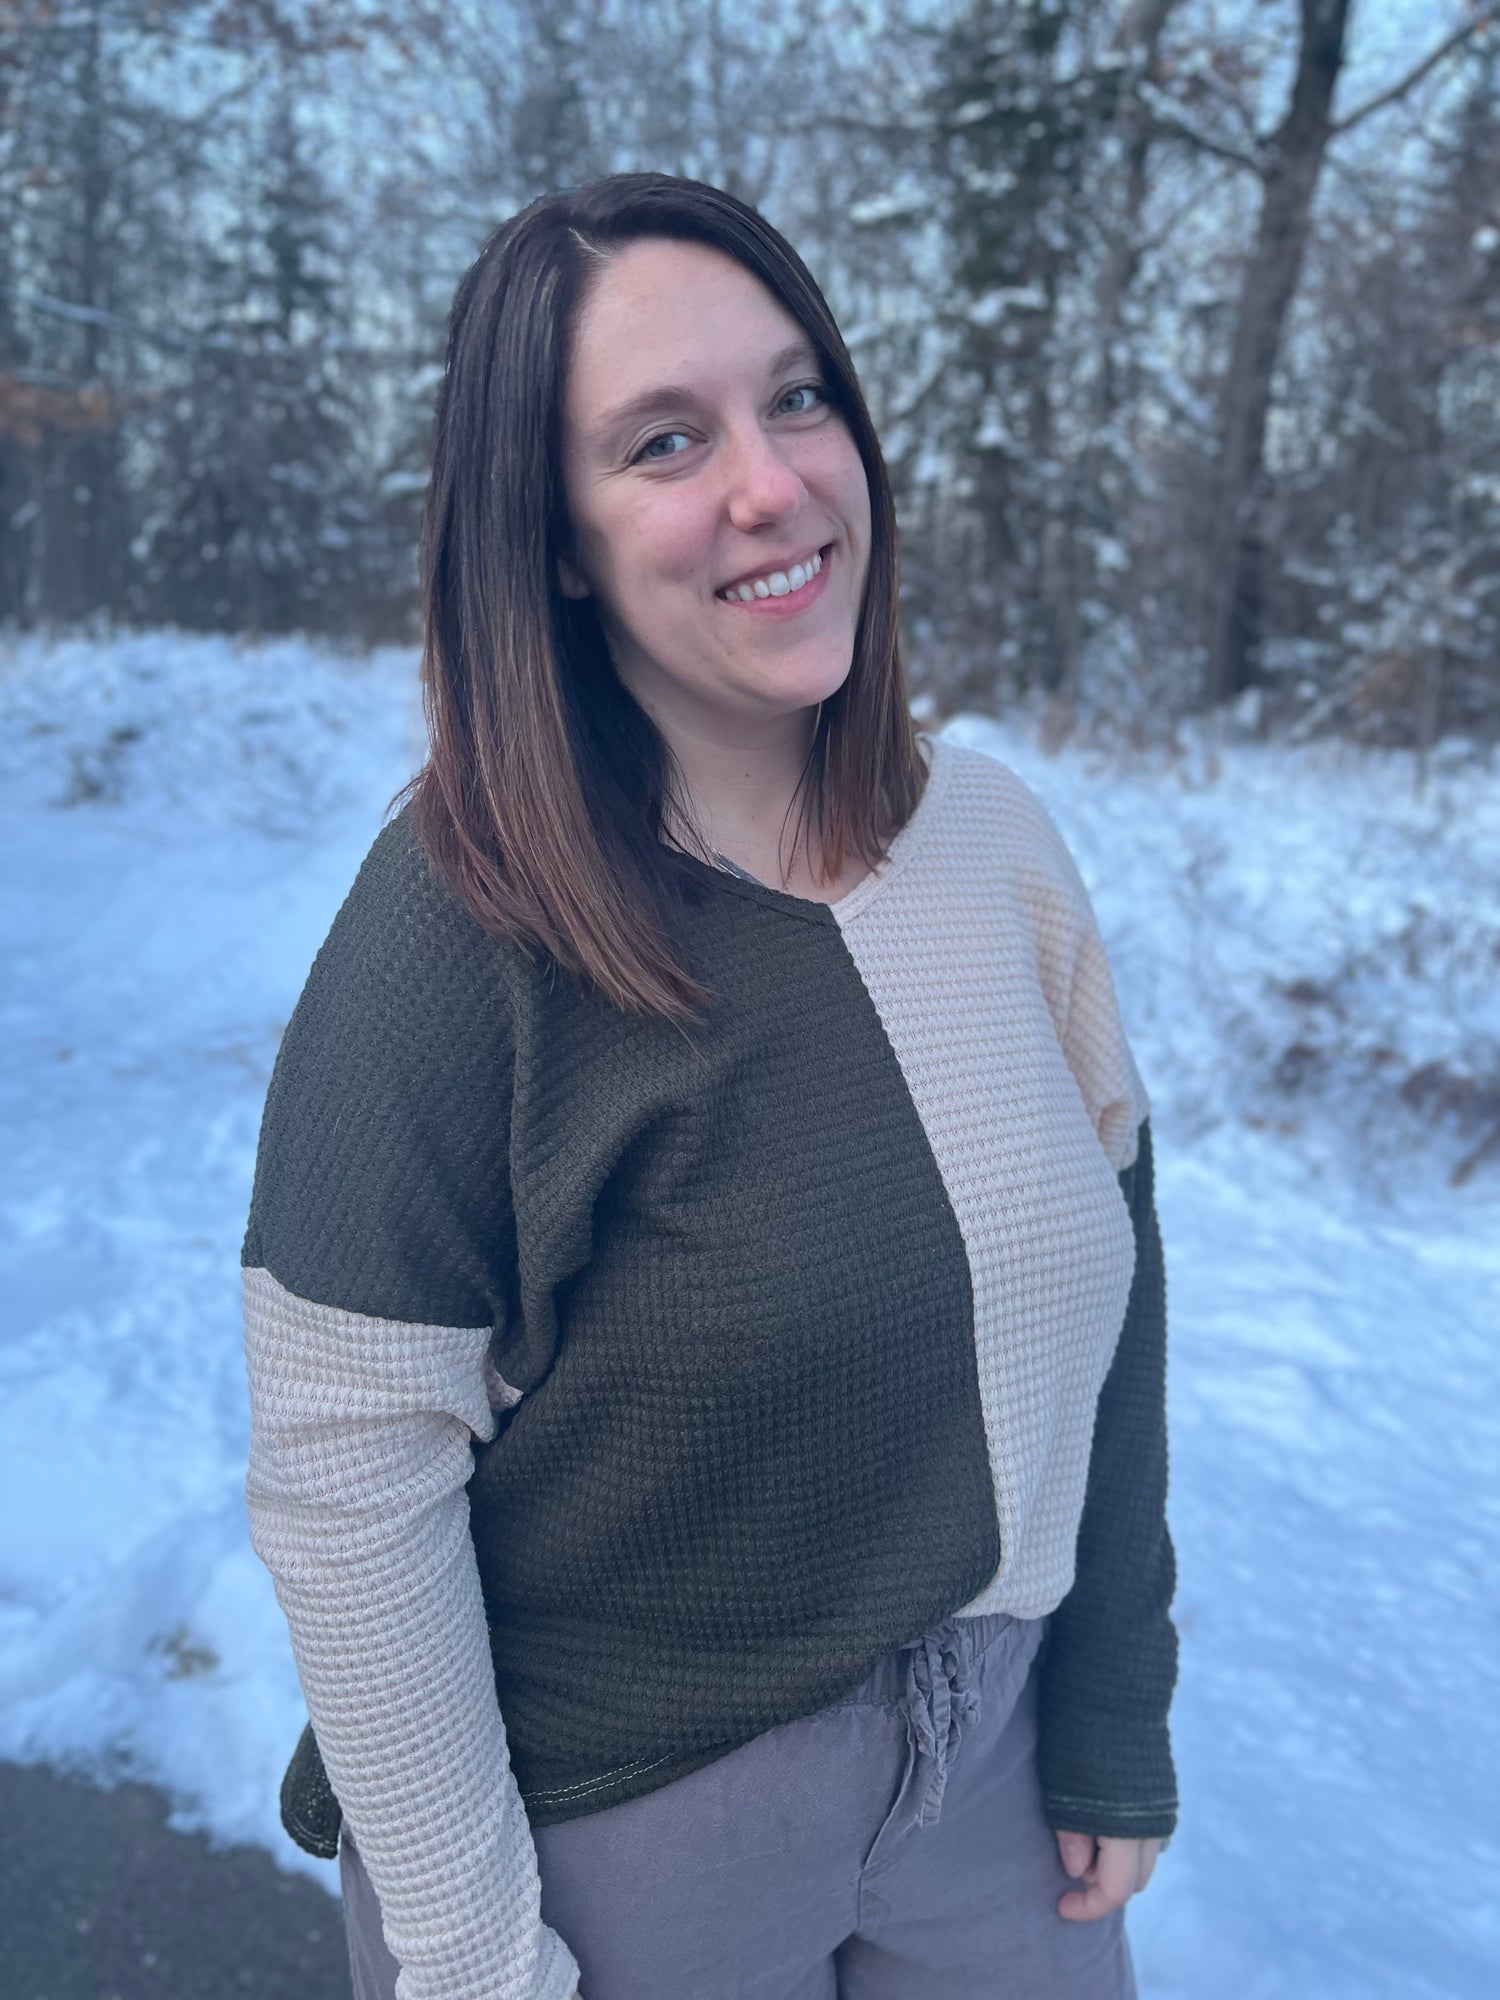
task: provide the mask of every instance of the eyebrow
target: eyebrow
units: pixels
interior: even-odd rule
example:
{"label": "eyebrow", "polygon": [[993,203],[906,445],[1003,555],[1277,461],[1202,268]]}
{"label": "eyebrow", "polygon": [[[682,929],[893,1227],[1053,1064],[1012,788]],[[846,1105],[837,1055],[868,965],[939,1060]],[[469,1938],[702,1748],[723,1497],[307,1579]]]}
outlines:
{"label": "eyebrow", "polygon": [[[595,442],[612,442],[618,433],[635,421],[666,409],[698,405],[699,397],[692,389],[679,385],[659,385],[644,391],[607,411],[590,433]],[[773,377],[797,365],[820,367],[820,361],[814,346],[804,338],[791,343],[773,355],[767,365],[766,375]]]}

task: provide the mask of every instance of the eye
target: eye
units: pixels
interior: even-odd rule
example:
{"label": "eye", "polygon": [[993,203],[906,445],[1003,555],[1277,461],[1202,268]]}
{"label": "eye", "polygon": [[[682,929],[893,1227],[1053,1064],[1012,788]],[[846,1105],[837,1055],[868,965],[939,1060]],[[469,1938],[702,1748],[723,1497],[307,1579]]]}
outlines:
{"label": "eye", "polygon": [[[797,415],[811,414],[828,400],[822,383],[809,381],[787,390],[776,406],[778,413]],[[681,439],[689,446],[693,441],[689,433],[676,430],[656,434],[645,441],[633,455],[630,462],[663,462],[683,454],[673,449],[657,449],[669,445],[673,439]],[[786,409],[788,403],[799,396],[812,399],[792,409]]]}
{"label": "eye", "polygon": [[679,455],[676,451],[658,452],[653,448],[660,444],[669,443],[672,438],[687,438],[687,434],[681,430],[657,434],[648,440],[634,456],[632,463],[644,459],[653,459],[657,461]]}
{"label": "eye", "polygon": [[792,410],[788,414],[807,414],[819,404],[827,400],[821,383],[807,382],[788,390],[782,400],[783,407],[790,398],[805,395],[817,399],[812,403],[803,404],[800,408]]}

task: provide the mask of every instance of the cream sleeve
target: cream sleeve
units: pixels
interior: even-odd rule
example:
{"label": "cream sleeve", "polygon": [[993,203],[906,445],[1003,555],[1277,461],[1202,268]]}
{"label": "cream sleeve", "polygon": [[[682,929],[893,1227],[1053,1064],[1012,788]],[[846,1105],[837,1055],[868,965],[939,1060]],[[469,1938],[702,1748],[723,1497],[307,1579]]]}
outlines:
{"label": "cream sleeve", "polygon": [[247,1500],[253,1546],[273,1577],[324,1765],[379,1898],[387,1943],[400,1966],[397,2000],[570,2000],[580,1980],[576,1961],[561,1937],[542,1922],[535,1846],[510,1764],[495,1687],[465,1488],[472,1470],[472,1442],[495,1433],[495,1409],[519,1398],[486,1365],[489,1329],[416,1324],[346,1311],[290,1293],[265,1267],[244,1271],[245,1341],[252,1410]]}

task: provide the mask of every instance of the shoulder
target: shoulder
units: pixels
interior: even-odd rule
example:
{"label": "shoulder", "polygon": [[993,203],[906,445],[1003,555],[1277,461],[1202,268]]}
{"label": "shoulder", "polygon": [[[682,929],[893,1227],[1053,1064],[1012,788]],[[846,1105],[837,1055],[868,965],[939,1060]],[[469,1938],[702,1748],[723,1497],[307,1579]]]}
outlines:
{"label": "shoulder", "polygon": [[[451,1321],[452,1303],[423,1279],[420,1311],[406,1277],[430,1267],[432,1246],[443,1245],[448,1269],[473,1266],[459,1240],[494,1232],[502,1199],[511,1084],[513,952],[488,936],[430,869],[406,815],[381,830],[314,961],[281,1043],[265,1101],[244,1263],[265,1263],[285,1285],[305,1296],[384,1316]],[[465,1281],[463,1314],[474,1311],[475,1286]]]}
{"label": "shoulder", "polygon": [[1059,827],[1039,795],[1005,762],[983,750],[944,740],[941,753],[948,764],[954,807],[964,823],[965,831],[1004,872],[1020,896],[1033,923],[1043,919],[1093,925],[1091,904],[1079,868]]}
{"label": "shoulder", "polygon": [[1038,795],[1008,765],[982,751],[945,743],[959,851],[978,856],[977,874],[986,894],[998,895],[1023,929],[1057,1037],[1105,1149],[1118,1172],[1136,1157],[1136,1132],[1149,1110],[1149,1099],[1127,1041],[1106,949],[1082,875],[1061,831]]}
{"label": "shoulder", "polygon": [[382,829],[368,853],[313,962],[283,1039],[271,1095],[295,1072],[303,1091],[321,1074],[340,1079],[346,1096],[361,1078],[371,1087],[416,1092],[419,1101],[433,1091],[453,1090],[455,1075],[504,1060],[510,1046],[519,951],[489,935],[431,868],[405,812]]}
{"label": "shoulder", "polygon": [[413,1012],[437,1017],[461,1004],[476,986],[489,992],[508,983],[513,953],[488,935],[433,870],[419,843],[409,812],[402,812],[381,830],[366,856],[314,962],[302,1001],[315,1005],[332,992],[340,992],[345,1003],[363,998],[396,1017]]}

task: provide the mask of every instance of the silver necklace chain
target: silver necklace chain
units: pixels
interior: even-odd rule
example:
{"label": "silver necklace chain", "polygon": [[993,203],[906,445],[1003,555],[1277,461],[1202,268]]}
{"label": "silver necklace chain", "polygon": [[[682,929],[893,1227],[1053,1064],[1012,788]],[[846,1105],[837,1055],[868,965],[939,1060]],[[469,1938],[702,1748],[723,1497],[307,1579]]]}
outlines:
{"label": "silver necklace chain", "polygon": [[767,886],[742,867],[718,851],[714,851],[714,861],[719,868],[742,880],[761,886]]}

